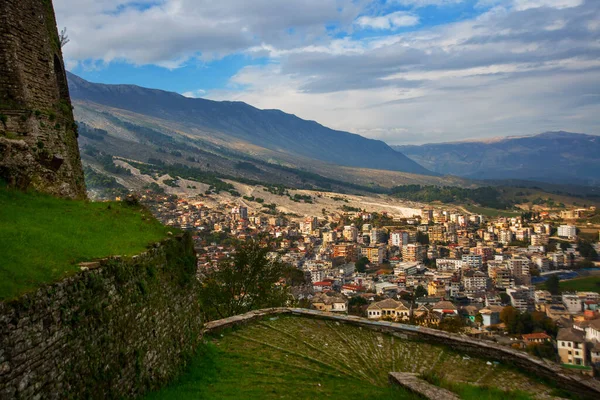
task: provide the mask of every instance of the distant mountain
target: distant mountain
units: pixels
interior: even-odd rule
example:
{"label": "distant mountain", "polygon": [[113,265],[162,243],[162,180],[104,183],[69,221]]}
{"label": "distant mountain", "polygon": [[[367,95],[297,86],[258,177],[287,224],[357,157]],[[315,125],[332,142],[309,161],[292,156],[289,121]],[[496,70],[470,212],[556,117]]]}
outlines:
{"label": "distant mountain", "polygon": [[193,138],[210,140],[212,136],[219,139],[220,146],[233,146],[239,151],[245,147],[255,155],[267,160],[275,157],[279,160],[287,161],[292,158],[298,167],[298,157],[304,160],[310,159],[343,166],[396,171],[427,175],[436,175],[399,152],[395,151],[382,141],[368,139],[358,135],[330,129],[312,121],[308,121],[278,110],[261,110],[242,102],[220,102],[203,99],[190,99],[175,93],[129,85],[110,85],[91,83],[74,75],[69,73],[68,77],[71,96],[75,101],[90,103],[117,109],[117,113],[129,112],[154,119],[154,123],[161,125],[168,123],[176,124],[178,130]]}
{"label": "distant mountain", "polygon": [[417,146],[395,146],[393,147],[428,169],[441,174],[449,174],[472,179],[499,180],[514,179],[558,183],[594,185],[600,185],[600,136],[559,131],[542,133],[534,136],[509,138],[480,141],[428,144]]}

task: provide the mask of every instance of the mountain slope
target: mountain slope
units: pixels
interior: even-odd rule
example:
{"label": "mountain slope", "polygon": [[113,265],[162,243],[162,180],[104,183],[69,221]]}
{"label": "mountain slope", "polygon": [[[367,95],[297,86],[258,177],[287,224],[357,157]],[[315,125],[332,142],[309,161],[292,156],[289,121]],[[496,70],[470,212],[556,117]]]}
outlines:
{"label": "mountain slope", "polygon": [[307,121],[278,110],[260,110],[242,102],[219,102],[203,99],[190,99],[175,93],[143,88],[131,85],[108,85],[91,83],[72,74],[68,74],[71,97],[76,101],[85,101],[176,123],[185,128],[190,135],[200,137],[213,134],[221,137],[225,143],[230,140],[236,143],[242,142],[277,152],[285,158],[286,155],[314,159],[343,166],[389,170],[428,175],[436,175],[407,157],[391,148],[384,142],[365,138],[355,134],[329,129],[313,121]]}
{"label": "mountain slope", "polygon": [[562,183],[596,185],[600,184],[600,137],[592,135],[561,132],[548,132],[533,136],[509,138],[491,141],[456,142],[452,143],[428,144],[417,146],[395,146],[394,148],[430,170],[444,174],[450,174],[473,179],[509,179],[532,180],[555,183]]}

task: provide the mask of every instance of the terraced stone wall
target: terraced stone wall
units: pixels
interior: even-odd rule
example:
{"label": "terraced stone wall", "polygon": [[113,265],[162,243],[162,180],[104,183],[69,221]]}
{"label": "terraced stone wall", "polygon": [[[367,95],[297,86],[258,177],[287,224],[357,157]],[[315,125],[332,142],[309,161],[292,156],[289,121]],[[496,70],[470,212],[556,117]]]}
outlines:
{"label": "terraced stone wall", "polygon": [[84,179],[77,142],[77,129],[74,120],[55,17],[51,0],[1,0],[0,5],[0,177],[14,187],[31,188],[58,196],[70,198],[86,198]]}
{"label": "terraced stone wall", "polygon": [[246,324],[269,315],[280,314],[291,314],[303,317],[323,319],[350,324],[377,331],[388,333],[403,339],[417,340],[435,344],[441,344],[449,348],[486,359],[495,359],[506,365],[511,365],[521,370],[555,383],[561,387],[578,394],[583,398],[595,399],[600,398],[600,382],[588,376],[567,372],[560,365],[532,356],[527,353],[487,341],[479,340],[438,330],[416,326],[382,321],[375,321],[353,316],[340,315],[313,310],[289,308],[275,308],[255,311],[206,324],[204,332],[213,332],[236,325]]}
{"label": "terraced stone wall", "polygon": [[186,360],[196,349],[201,337],[202,323],[197,299],[196,260],[190,235],[184,235],[157,244],[148,252],[132,258],[113,258],[89,265],[90,269],[61,282],[41,288],[12,302],[0,303],[0,399],[63,399],[67,398],[104,399],[131,397],[159,387],[171,379],[186,365]]}

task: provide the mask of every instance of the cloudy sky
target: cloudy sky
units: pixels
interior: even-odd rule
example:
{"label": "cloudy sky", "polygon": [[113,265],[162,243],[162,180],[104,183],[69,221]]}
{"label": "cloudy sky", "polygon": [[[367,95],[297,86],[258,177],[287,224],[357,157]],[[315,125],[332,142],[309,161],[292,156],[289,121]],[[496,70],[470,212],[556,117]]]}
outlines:
{"label": "cloudy sky", "polygon": [[54,0],[59,27],[67,27],[71,42],[64,48],[68,69],[88,80],[106,83],[128,83],[178,92],[190,97],[244,101],[260,108],[275,108],[340,129],[397,144],[434,142],[532,134],[555,129],[600,135],[600,0]]}

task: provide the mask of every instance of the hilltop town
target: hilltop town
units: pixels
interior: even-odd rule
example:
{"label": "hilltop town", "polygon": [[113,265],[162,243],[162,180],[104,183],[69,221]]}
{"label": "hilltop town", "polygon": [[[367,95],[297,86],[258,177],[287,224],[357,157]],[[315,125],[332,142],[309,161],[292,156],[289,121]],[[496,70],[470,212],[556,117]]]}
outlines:
{"label": "hilltop town", "polygon": [[[348,196],[328,194],[338,199],[338,211],[323,210],[321,215],[302,215],[280,212],[281,207],[258,201],[263,208],[252,207],[257,198],[232,199],[218,202],[210,194],[187,199],[148,190],[142,199],[163,223],[193,231],[201,269],[213,267],[233,253],[240,242],[252,239],[270,247],[272,256],[298,268],[305,276],[304,284],[293,287],[294,300],[308,308],[433,327],[491,340],[538,354],[551,359],[559,357],[562,364],[577,367],[589,372],[600,362],[600,286],[588,290],[548,289],[549,281],[580,278],[591,284],[597,282],[595,266],[600,247],[596,238],[579,237],[576,224],[596,212],[594,208],[534,212],[511,217],[489,217],[464,212],[458,208],[430,207],[412,208],[388,206],[389,211],[368,211],[347,205]],[[299,203],[312,202],[307,194],[296,199]]]}

